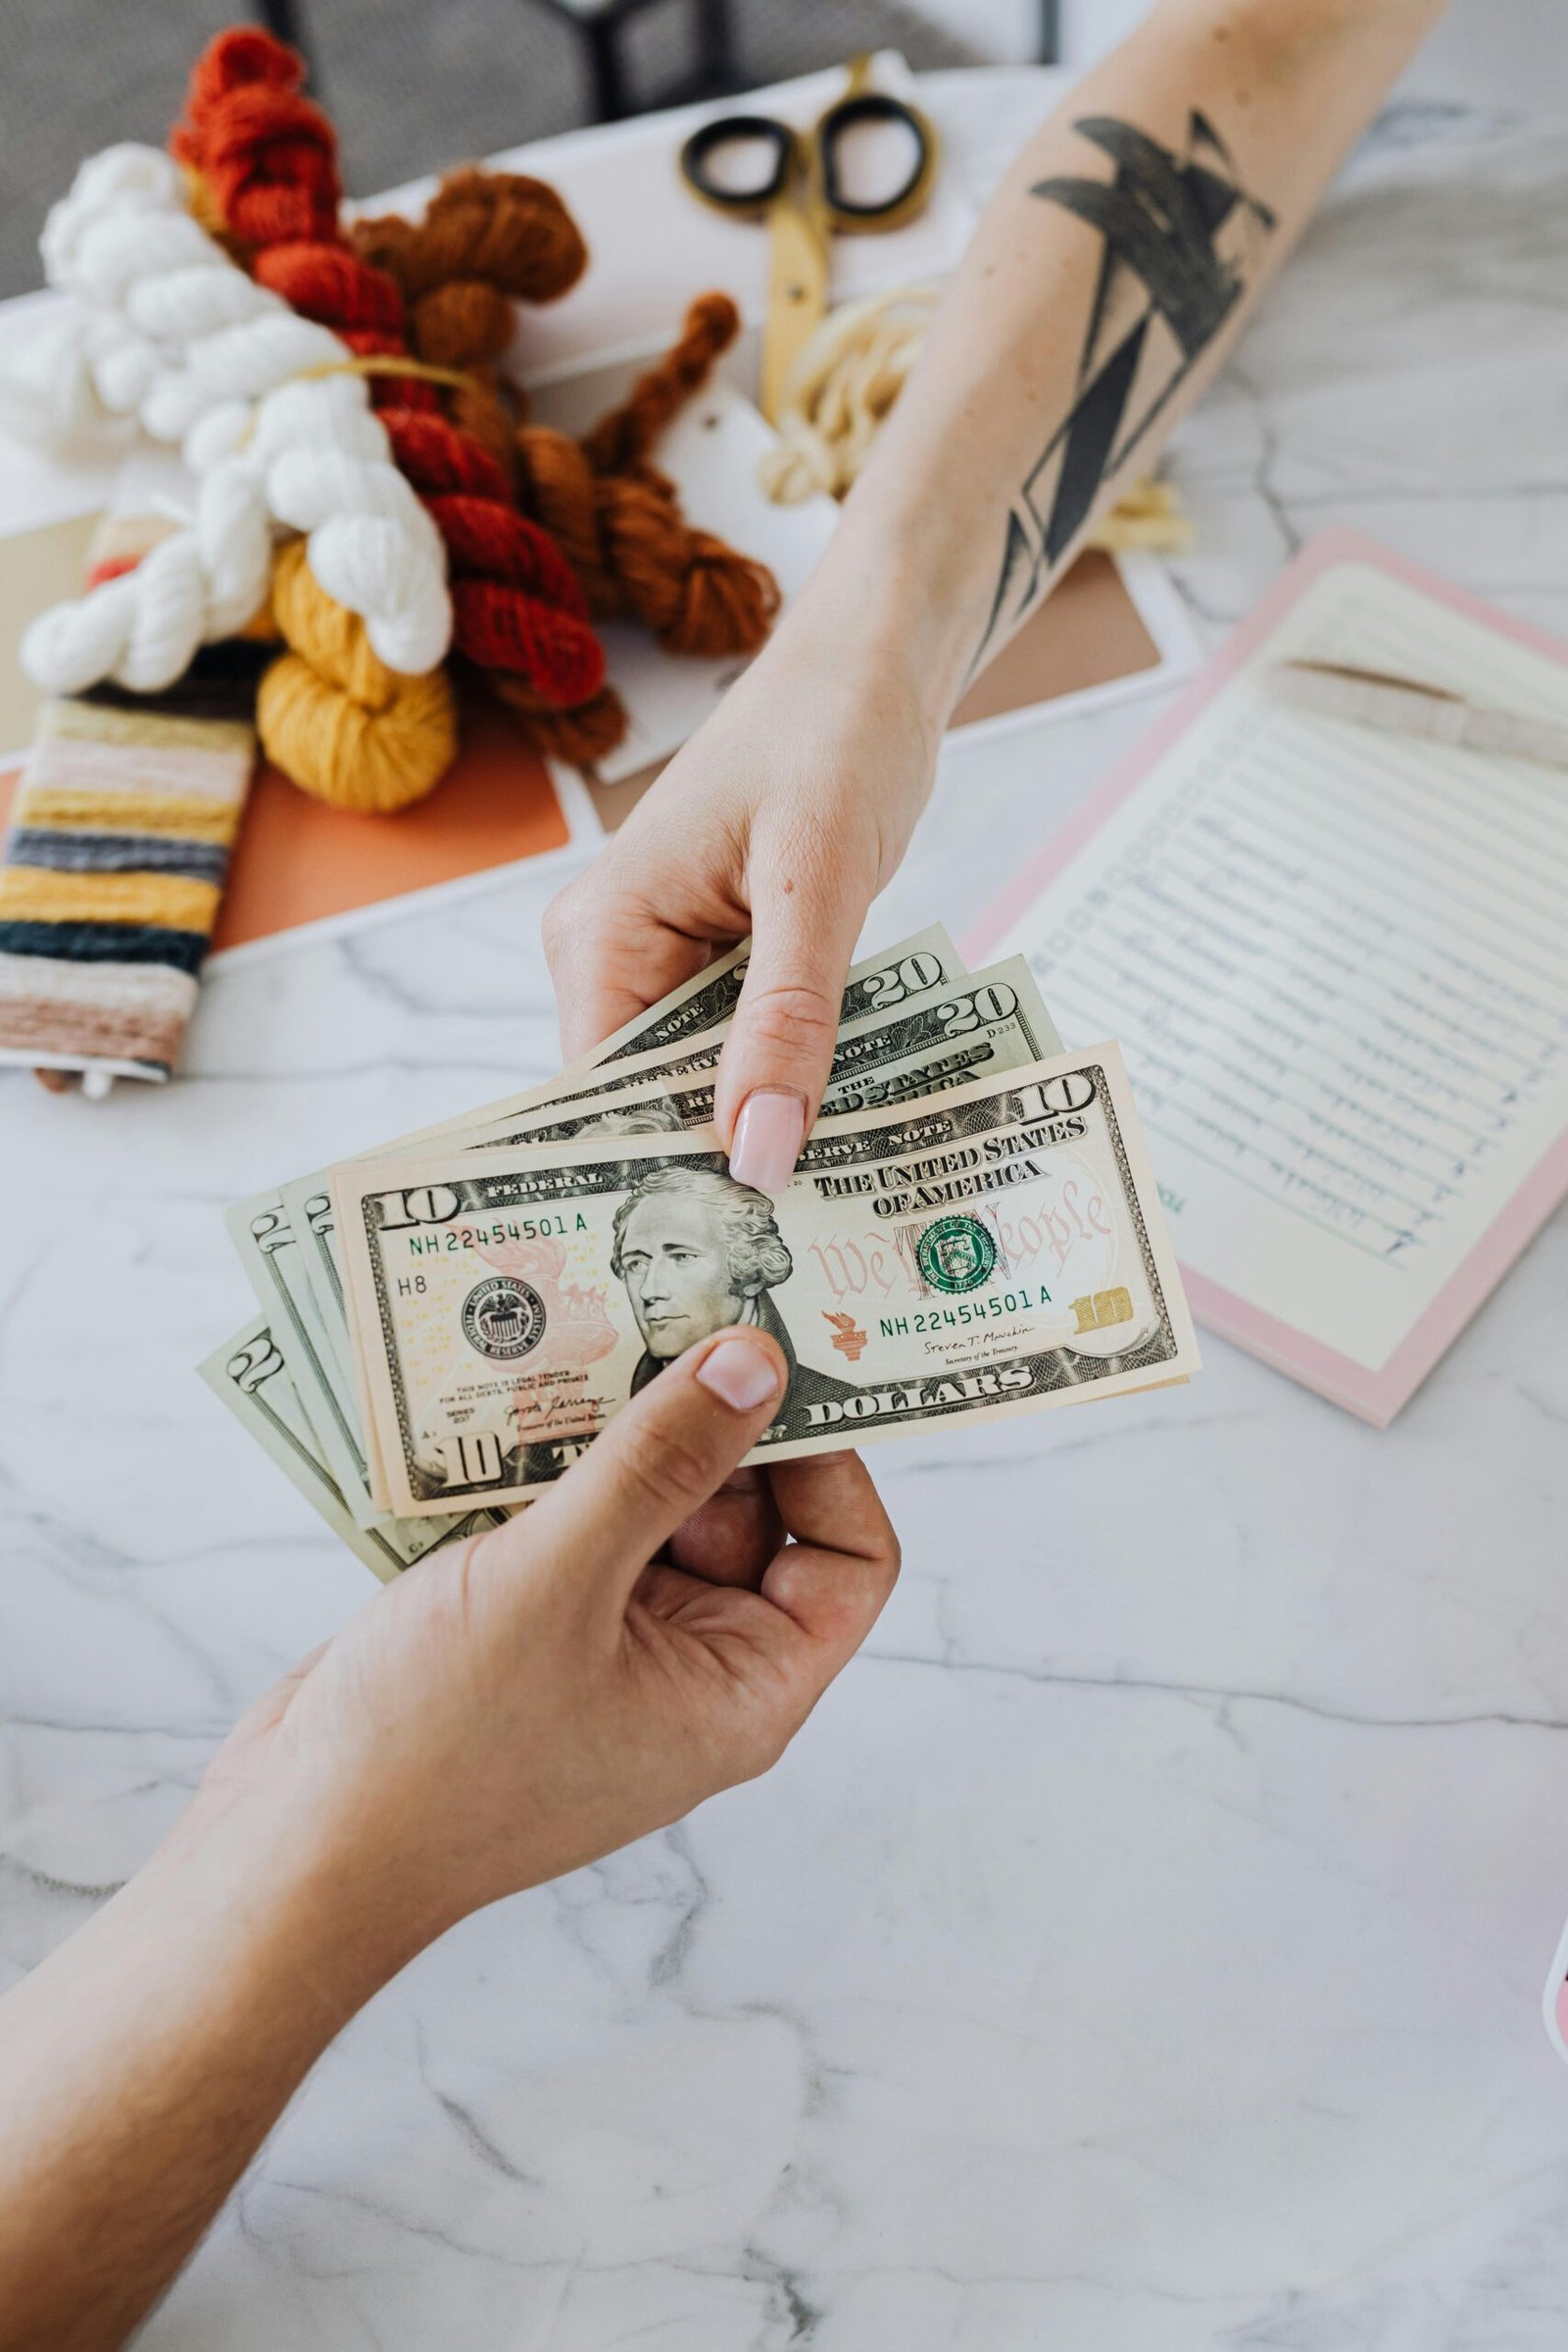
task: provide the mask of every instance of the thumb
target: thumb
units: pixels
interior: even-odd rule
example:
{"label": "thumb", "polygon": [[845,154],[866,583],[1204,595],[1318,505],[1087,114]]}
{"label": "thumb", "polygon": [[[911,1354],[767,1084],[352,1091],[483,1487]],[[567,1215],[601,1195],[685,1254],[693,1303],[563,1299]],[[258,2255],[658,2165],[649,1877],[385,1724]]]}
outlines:
{"label": "thumb", "polygon": [[832,1063],[851,957],[865,906],[827,884],[788,874],[753,899],[754,939],[747,974],[718,1067],[714,1116],[736,1180],[771,1197],[786,1186],[807,1134],[814,1123]]}
{"label": "thumb", "polygon": [[488,1553],[505,1570],[514,1552],[532,1578],[558,1571],[569,1578],[596,1611],[608,1588],[618,1610],[646,1565],[681,1525],[714,1494],[766,1428],[784,1394],[788,1373],[783,1351],[768,1334],[743,1326],[717,1335],[675,1359],[610,1420],[583,1456],[546,1496],[485,1540]]}

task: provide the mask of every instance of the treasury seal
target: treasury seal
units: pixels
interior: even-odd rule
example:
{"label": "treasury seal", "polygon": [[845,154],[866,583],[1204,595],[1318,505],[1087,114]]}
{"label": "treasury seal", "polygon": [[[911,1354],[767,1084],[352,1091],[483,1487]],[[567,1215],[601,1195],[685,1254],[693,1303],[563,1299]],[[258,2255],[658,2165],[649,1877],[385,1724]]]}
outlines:
{"label": "treasury seal", "polygon": [[543,1336],[546,1322],[545,1304],[532,1286],[513,1276],[495,1275],[477,1285],[466,1298],[461,1316],[464,1334],[474,1350],[494,1361],[514,1360],[529,1352]]}
{"label": "treasury seal", "polygon": [[922,1278],[931,1288],[949,1294],[961,1294],[977,1288],[989,1278],[998,1263],[998,1246],[990,1228],[977,1217],[966,1213],[940,1217],[921,1232],[914,1254]]}

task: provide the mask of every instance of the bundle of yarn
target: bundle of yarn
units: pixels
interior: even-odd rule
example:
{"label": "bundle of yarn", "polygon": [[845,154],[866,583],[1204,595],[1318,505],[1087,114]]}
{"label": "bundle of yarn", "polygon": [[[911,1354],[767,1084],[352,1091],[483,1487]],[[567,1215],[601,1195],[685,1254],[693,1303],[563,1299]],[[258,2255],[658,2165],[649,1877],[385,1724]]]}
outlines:
{"label": "bundle of yarn", "polygon": [[[300,91],[298,59],[268,35],[244,30],[219,37],[198,68],[174,149],[192,176],[197,211],[218,223],[256,278],[390,370],[371,395],[399,462],[442,529],[453,576],[455,642],[542,751],[589,767],[621,739],[626,721],[586,620],[629,611],[646,620],[672,651],[724,655],[754,651],[771,622],[777,592],[765,569],[685,524],[670,485],[646,463],[646,447],[738,329],[733,308],[720,296],[697,305],[675,351],[636,388],[626,410],[651,420],[631,445],[620,411],[585,444],[521,423],[521,398],[499,377],[496,365],[515,332],[514,304],[552,301],[573,284],[587,262],[581,236],[555,191],[527,176],[466,170],[447,176],[419,221],[394,217],[339,230],[335,141],[328,122]],[[360,742],[363,730],[335,724],[341,679],[323,659],[318,697],[292,671],[289,696],[264,699],[264,742],[296,769],[310,744]],[[392,355],[403,350],[450,379],[439,387],[397,377]],[[402,727],[409,697],[372,728]],[[282,743],[274,706],[286,710],[292,733]],[[612,470],[592,452],[619,452]]]}
{"label": "bundle of yarn", "polygon": [[842,499],[862,471],[880,427],[893,407],[921,349],[941,295],[938,286],[924,283],[842,305],[820,322],[799,354],[787,381],[778,441],[759,462],[758,478],[773,502],[793,505],[821,492]]}
{"label": "bundle of yarn", "polygon": [[739,316],[729,297],[714,293],[700,298],[689,310],[681,338],[662,362],[640,378],[623,404],[606,416],[580,443],[541,425],[523,424],[516,437],[521,498],[564,546],[596,617],[636,616],[672,652],[715,659],[754,651],[767,634],[778,605],[777,586],[767,568],[684,521],[672,484],[650,463],[649,454],[677,409],[696,392],[739,331]]}
{"label": "bundle of yarn", "polygon": [[625,731],[592,619],[635,612],[673,650],[726,655],[754,650],[770,624],[777,593],[766,570],[685,524],[671,487],[647,461],[647,445],[736,330],[730,305],[706,297],[667,359],[585,443],[532,425],[496,365],[516,331],[514,303],[552,300],[575,281],[587,259],[579,232],[555,191],[523,175],[461,172],[446,180],[420,221],[370,221],[345,234],[332,125],[303,93],[301,61],[268,34],[245,27],[217,37],[196,68],[172,161],[147,148],[122,147],[90,161],[49,220],[43,241],[47,273],[76,307],[0,384],[0,412],[11,425],[59,440],[117,414],[177,443],[198,480],[195,517],[145,560],[35,621],[23,642],[24,665],[53,694],[109,683],[151,694],[181,676],[202,644],[268,627],[286,643],[260,687],[258,717],[269,756],[304,788],[340,805],[385,812],[422,796],[447,769],[458,743],[448,649],[475,667],[541,750],[590,767]]}
{"label": "bundle of yarn", "polygon": [[[163,695],[146,699],[109,688],[45,704],[15,800],[0,876],[0,1063],[30,1066],[57,1088],[78,1072],[85,1092],[100,1096],[119,1075],[158,1081],[170,1076],[191,1012],[251,775],[255,750],[249,666],[218,648]],[[89,575],[106,580],[124,576],[168,532],[151,518],[117,516],[100,529]]]}
{"label": "bundle of yarn", "polygon": [[[600,694],[606,658],[589,621],[586,599],[553,539],[517,510],[493,447],[442,414],[430,381],[395,371],[398,357],[412,357],[404,292],[395,279],[356,250],[339,225],[340,185],[333,126],[300,88],[304,69],[296,55],[266,32],[237,28],[214,40],[192,75],[186,118],[173,135],[173,152],[191,175],[197,211],[220,227],[256,281],[282,297],[297,314],[333,330],[362,361],[387,364],[368,379],[372,403],[398,464],[440,531],[448,559],[456,649],[482,669],[517,678],[543,710],[569,710]],[[411,799],[446,765],[436,734],[418,731],[411,697],[392,698],[371,671],[372,703],[362,700],[336,652],[344,632],[305,577],[296,578],[276,613],[308,618],[285,695],[266,698],[263,743],[295,772],[309,760],[318,779],[333,776],[332,798],[360,800],[358,784],[377,780],[373,806],[386,807],[385,780],[399,769]],[[466,187],[446,189],[431,208],[435,233],[456,225],[447,250],[483,286],[492,351],[508,298],[551,299],[575,280],[587,256],[563,205],[542,183],[470,174]],[[377,734],[396,738],[366,770],[353,754]]]}
{"label": "bundle of yarn", "polygon": [[[60,445],[122,416],[178,449],[196,487],[188,520],[110,526],[81,595],[42,615],[24,635],[23,663],[49,695],[0,867],[0,1057],[102,1093],[116,1076],[167,1077],[191,1011],[253,766],[257,731],[274,763],[309,792],[352,809],[392,812],[432,789],[458,750],[454,662],[484,679],[541,750],[591,766],[625,730],[594,620],[630,613],[676,653],[751,652],[770,625],[778,596],[767,570],[688,524],[649,451],[738,329],[724,297],[700,299],[671,351],[583,441],[535,425],[499,365],[516,333],[516,305],[555,299],[586,266],[582,237],[554,190],[525,176],[465,170],[446,178],[422,218],[341,225],[335,134],[303,91],[301,62],[264,32],[221,34],[199,62],[172,156],[127,144],[89,160],[50,216],[41,241],[48,280],[72,301],[0,375],[0,416],[12,430]],[[261,666],[247,638],[282,644]]]}
{"label": "bundle of yarn", "polygon": [[[939,286],[924,284],[883,293],[842,306],[820,323],[798,356],[786,388],[779,442],[759,461],[759,480],[774,503],[796,503],[818,493],[843,498],[865,467],[880,429],[897,401],[924,344],[942,293]],[[1190,529],[1170,485],[1147,476],[1130,487],[1090,532],[1088,544],[1111,551],[1178,552],[1190,544]]]}
{"label": "bundle of yarn", "polygon": [[[398,217],[358,221],[352,232],[358,252],[397,280],[407,301],[411,345],[422,359],[463,369],[473,388],[463,417],[503,458],[521,508],[560,543],[597,619],[631,615],[644,621],[670,651],[712,659],[752,653],[762,642],[777,611],[777,587],[766,567],[686,522],[672,485],[648,461],[648,453],[681,405],[695,395],[739,331],[739,313],[724,294],[707,294],[692,304],[675,346],[583,440],[529,420],[515,387],[498,388],[493,366],[507,334],[483,276],[483,193],[495,176],[467,171],[449,177],[420,223]],[[516,681],[496,677],[490,682],[545,749],[586,764],[619,741],[624,715],[609,694],[562,718],[548,719]],[[514,179],[506,184],[532,193],[540,183]]]}

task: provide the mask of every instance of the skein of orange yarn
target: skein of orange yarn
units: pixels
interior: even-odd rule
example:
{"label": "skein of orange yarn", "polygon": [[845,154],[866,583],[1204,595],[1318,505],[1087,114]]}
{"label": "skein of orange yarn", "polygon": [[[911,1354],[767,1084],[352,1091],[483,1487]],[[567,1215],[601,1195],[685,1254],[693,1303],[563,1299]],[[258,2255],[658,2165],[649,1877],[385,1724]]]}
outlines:
{"label": "skein of orange yarn", "polygon": [[[351,250],[339,227],[335,133],[326,118],[300,90],[305,67],[295,53],[264,32],[242,27],[217,36],[193,74],[186,122],[173,133],[173,151],[198,179],[254,274],[302,314],[329,326],[358,352],[395,355],[408,350],[403,296],[395,280]],[[565,710],[590,701],[604,685],[604,652],[589,623],[585,598],[557,547],[512,505],[502,466],[481,444],[438,414],[430,386],[393,376],[373,395],[399,463],[423,497],[446,541],[452,566],[456,647],[482,666],[515,675],[546,707]]]}
{"label": "skein of orange yarn", "polygon": [[456,700],[444,669],[414,677],[394,672],[373,654],[362,621],[325,594],[310,569],[304,540],[286,543],[276,559],[271,585],[272,617],[291,650],[270,665],[258,688],[257,724],[264,751],[303,790],[333,805],[368,812],[390,813],[425,796],[453,762],[458,739]]}
{"label": "skein of orange yarn", "polygon": [[235,246],[255,249],[293,242],[334,242],[340,194],[334,141],[321,138],[324,117],[301,92],[306,68],[298,54],[259,27],[234,27],[213,38],[193,68],[187,87],[187,122],[176,126],[170,141],[172,155],[200,179],[213,216]]}
{"label": "skein of orange yarn", "polygon": [[542,303],[557,299],[576,281],[587,262],[586,248],[567,209],[553,189],[532,177],[464,169],[447,175],[419,222],[396,216],[359,220],[348,231],[359,257],[396,281],[404,297],[410,350],[430,364],[464,371],[468,381],[446,392],[440,404],[452,420],[490,450],[511,482],[514,474],[513,407],[503,391],[495,365],[515,334],[515,302]]}

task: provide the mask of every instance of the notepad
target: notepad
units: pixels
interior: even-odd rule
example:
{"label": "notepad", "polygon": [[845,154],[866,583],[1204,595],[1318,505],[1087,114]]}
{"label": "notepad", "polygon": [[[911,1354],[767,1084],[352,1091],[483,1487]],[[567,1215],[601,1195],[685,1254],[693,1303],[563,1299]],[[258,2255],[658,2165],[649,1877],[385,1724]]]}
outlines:
{"label": "notepad", "polygon": [[1393,1419],[1568,1188],[1568,774],[1301,713],[1271,702],[1263,681],[1273,661],[1305,658],[1402,674],[1499,708],[1568,721],[1568,648],[1491,610],[1358,534],[1335,532],[1312,542],[1190,691],[992,907],[964,948],[975,958],[1024,952],[1067,1039],[1116,1034],[1123,1046],[1195,1313],[1209,1327],[1381,1427]]}

